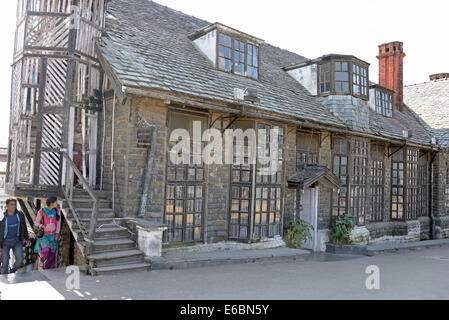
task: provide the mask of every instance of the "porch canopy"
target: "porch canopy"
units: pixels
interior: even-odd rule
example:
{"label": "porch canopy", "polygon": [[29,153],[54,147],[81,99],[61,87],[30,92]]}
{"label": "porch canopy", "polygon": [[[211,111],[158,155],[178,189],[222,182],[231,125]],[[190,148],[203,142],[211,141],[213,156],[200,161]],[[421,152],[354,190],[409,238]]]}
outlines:
{"label": "porch canopy", "polygon": [[287,179],[288,184],[289,188],[304,189],[312,186],[317,183],[318,183],[328,188],[334,189],[339,189],[341,185],[338,177],[330,170],[326,166],[312,165],[302,165],[298,167],[298,168],[296,173],[288,178]]}

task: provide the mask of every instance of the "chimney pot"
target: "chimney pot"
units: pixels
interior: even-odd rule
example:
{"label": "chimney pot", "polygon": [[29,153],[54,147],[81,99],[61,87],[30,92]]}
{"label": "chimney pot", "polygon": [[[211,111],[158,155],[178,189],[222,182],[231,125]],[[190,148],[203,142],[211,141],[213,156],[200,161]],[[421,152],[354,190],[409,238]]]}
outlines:
{"label": "chimney pot", "polygon": [[449,79],[449,73],[437,73],[439,74],[435,74],[428,76],[430,77],[430,81],[432,81],[444,79]]}

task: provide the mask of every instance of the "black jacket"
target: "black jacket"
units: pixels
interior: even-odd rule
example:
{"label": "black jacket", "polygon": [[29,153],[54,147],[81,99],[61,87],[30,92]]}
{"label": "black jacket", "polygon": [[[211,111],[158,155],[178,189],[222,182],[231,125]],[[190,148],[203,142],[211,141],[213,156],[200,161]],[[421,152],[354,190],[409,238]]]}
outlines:
{"label": "black jacket", "polygon": [[[20,241],[29,240],[30,240],[29,236],[26,222],[25,217],[23,213],[17,210],[16,211],[16,212],[19,216],[20,220],[20,224],[19,237]],[[3,246],[5,227],[6,216],[9,214],[6,212],[4,213],[4,217],[0,222],[0,250],[2,250]]]}

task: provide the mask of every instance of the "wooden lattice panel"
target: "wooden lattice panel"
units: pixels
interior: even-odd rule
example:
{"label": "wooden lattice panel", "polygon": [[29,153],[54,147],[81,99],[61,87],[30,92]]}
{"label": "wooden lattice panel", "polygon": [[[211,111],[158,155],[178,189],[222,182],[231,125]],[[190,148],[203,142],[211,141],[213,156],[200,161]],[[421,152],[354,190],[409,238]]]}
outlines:
{"label": "wooden lattice panel", "polygon": [[61,147],[62,136],[63,128],[63,124],[62,115],[56,114],[45,114],[43,119],[42,134],[42,147],[50,149],[57,149]]}
{"label": "wooden lattice panel", "polygon": [[69,37],[70,17],[56,17],[34,16],[29,16],[28,20],[25,46],[32,47],[61,48],[65,49],[68,47]]}
{"label": "wooden lattice panel", "polygon": [[46,84],[45,91],[45,98],[44,107],[62,107],[64,103],[66,85],[67,65],[67,61],[62,59],[49,59],[47,66]]}
{"label": "wooden lattice panel", "polygon": [[57,186],[59,183],[59,176],[60,164],[61,160],[60,158],[60,154],[55,152],[42,152],[41,155],[40,171],[40,175],[39,184],[49,186]]}

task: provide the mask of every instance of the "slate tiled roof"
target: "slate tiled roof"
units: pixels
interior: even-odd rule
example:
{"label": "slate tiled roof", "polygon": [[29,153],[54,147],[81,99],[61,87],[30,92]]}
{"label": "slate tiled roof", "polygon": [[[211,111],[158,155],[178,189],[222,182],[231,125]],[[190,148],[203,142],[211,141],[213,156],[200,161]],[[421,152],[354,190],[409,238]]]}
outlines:
{"label": "slate tiled roof", "polygon": [[[234,88],[251,88],[257,90],[260,101],[255,107],[260,109],[315,122],[323,125],[347,128],[347,124],[341,119],[335,116],[300,84],[281,68],[306,61],[304,57],[265,43],[261,45],[260,80],[256,81],[217,70],[207,57],[200,52],[187,36],[212,23],[185,14],[148,0],[113,0],[109,3],[107,14],[113,17],[107,20],[106,33],[98,44],[102,57],[108,63],[123,86],[156,89],[190,95],[206,99],[218,100],[229,103],[234,103]],[[422,144],[429,144],[431,137],[412,113],[407,110],[393,119],[386,118],[370,110],[370,127],[366,133],[387,137],[402,139],[402,130],[407,129],[414,131],[411,141]]]}
{"label": "slate tiled roof", "polygon": [[408,107],[412,109],[422,120],[424,124],[433,134],[438,140],[439,144],[446,148],[449,148],[449,79],[439,80],[404,87],[404,100]]}
{"label": "slate tiled roof", "polygon": [[408,131],[410,136],[409,141],[425,145],[431,145],[432,135],[423,124],[415,113],[406,106],[403,106],[403,111],[401,112],[394,110],[393,113],[393,118],[387,118],[375,112],[370,111],[370,129],[372,133],[396,139],[402,139],[404,130]]}
{"label": "slate tiled roof", "polygon": [[257,106],[261,109],[332,125],[345,126],[301,86],[281,68],[287,64],[304,61],[305,57],[265,44],[261,46],[260,82],[216,70],[212,63],[200,52],[187,36],[211,23],[201,20],[147,0],[112,0],[107,11],[118,20],[116,24],[108,23],[106,29],[107,35],[101,44],[102,54],[110,64],[124,85],[158,89],[198,96],[202,98],[218,100],[234,103],[234,88],[252,88],[257,90],[261,102]]}

